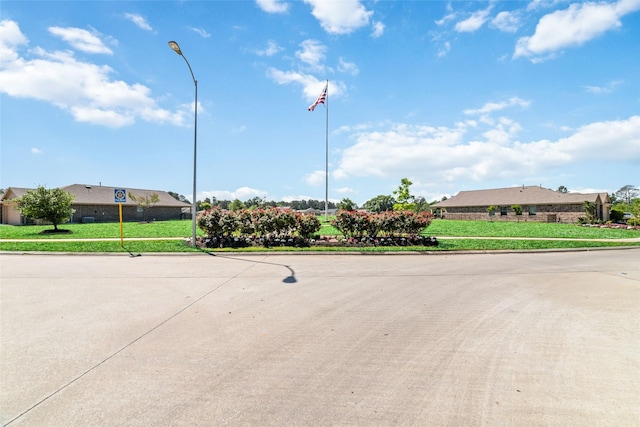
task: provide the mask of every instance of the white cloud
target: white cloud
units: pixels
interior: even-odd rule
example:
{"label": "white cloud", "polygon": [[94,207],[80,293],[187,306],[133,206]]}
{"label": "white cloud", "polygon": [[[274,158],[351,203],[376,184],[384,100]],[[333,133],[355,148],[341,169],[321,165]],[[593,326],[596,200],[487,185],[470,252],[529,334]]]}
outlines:
{"label": "white cloud", "polygon": [[322,65],[320,63],[325,60],[326,53],[327,47],[323,45],[317,40],[308,39],[300,43],[301,50],[296,51],[295,55],[298,59],[304,63],[313,67],[319,67]]}
{"label": "white cloud", "polygon": [[608,83],[604,86],[585,86],[585,91],[596,94],[605,94],[613,92],[615,89],[623,83],[621,80],[615,80]]}
{"label": "white cloud", "polygon": [[374,38],[378,38],[382,36],[384,33],[385,25],[381,22],[374,22],[372,25],[373,28],[371,36]]}
{"label": "white cloud", "polygon": [[439,20],[435,21],[436,25],[441,26],[455,19],[456,19],[457,15],[453,10],[451,3],[452,2],[448,2],[446,6],[446,7],[447,12],[449,13]]}
{"label": "white cloud", "polygon": [[568,1],[566,0],[532,0],[527,6],[526,10],[529,11],[545,8],[549,8],[554,6],[557,4],[561,3],[565,3]]}
{"label": "white cloud", "polygon": [[8,64],[18,59],[17,48],[28,44],[28,40],[21,32],[16,22],[9,20],[2,20],[0,23],[0,63],[3,68]]}
{"label": "white cloud", "polygon": [[325,1],[327,0],[303,0],[306,3],[312,6],[312,15],[317,19],[324,30],[330,34],[348,34],[358,29],[368,25],[373,12],[369,11],[357,0]]}
{"label": "white cloud", "polygon": [[307,184],[314,186],[324,185],[325,181],[326,172],[323,170],[318,170],[313,172],[306,175],[304,179]]}
{"label": "white cloud", "polygon": [[334,191],[339,194],[355,194],[356,192],[356,191],[349,187],[339,187],[341,188],[336,188]]}
{"label": "white cloud", "polygon": [[519,29],[520,23],[520,19],[517,13],[504,11],[497,14],[495,18],[491,21],[490,26],[504,32],[515,32]]}
{"label": "white cloud", "polygon": [[30,152],[33,154],[38,155],[42,155],[43,153],[43,151],[41,149],[37,148],[33,147],[35,148],[31,148]]}
{"label": "white cloud", "polygon": [[438,51],[437,56],[439,57],[443,57],[445,56],[450,52],[451,48],[451,44],[449,41],[445,41]]}
{"label": "white cloud", "polygon": [[[306,101],[314,101],[318,96],[326,84],[326,80],[320,80],[313,76],[308,74],[292,71],[284,71],[273,68],[267,70],[267,76],[276,82],[277,84],[284,85],[293,83],[301,85],[303,88],[304,97]],[[329,82],[329,87],[328,92],[330,97],[339,97],[347,91],[343,82],[333,80]]]}
{"label": "white cloud", "polygon": [[270,39],[267,43],[267,47],[265,49],[254,51],[260,56],[272,56],[283,50],[283,48],[279,46],[278,46],[276,42]]}
{"label": "white cloud", "polygon": [[480,28],[487,20],[492,7],[491,5],[486,9],[474,12],[470,17],[462,21],[458,22],[455,26],[455,30],[459,32],[474,32]]}
{"label": "white cloud", "polygon": [[35,99],[49,103],[71,113],[75,120],[83,122],[116,128],[134,123],[137,118],[154,122],[181,125],[185,123],[185,114],[181,111],[173,112],[159,108],[156,102],[150,95],[150,89],[142,84],[129,84],[120,80],[113,80],[111,76],[113,70],[108,66],[79,61],[74,57],[72,52],[48,51],[38,47],[30,50],[31,58],[21,57],[18,48],[22,45],[26,44],[26,40],[15,23],[3,21],[0,24],[0,52],[3,52],[3,60],[0,72],[0,91],[12,97]]}
{"label": "white cloud", "polygon": [[528,57],[537,62],[541,60],[541,56],[550,55],[564,48],[569,47],[579,46],[599,36],[608,31],[621,26],[620,18],[627,14],[640,9],[640,1],[634,0],[620,0],[616,3],[573,3],[566,9],[553,12],[542,17],[538,23],[534,35],[520,38],[517,42],[513,58]]}
{"label": "white cloud", "polygon": [[[476,139],[467,135],[470,128],[463,123],[459,123],[452,127],[432,127],[397,124],[380,131],[367,131],[355,135],[355,144],[342,151],[338,166],[332,175],[336,178],[346,178],[351,176],[370,177],[409,176],[412,180],[442,184],[461,180],[480,181],[545,172],[558,167],[566,167],[583,162],[640,162],[640,116],[633,116],[628,119],[592,123],[581,127],[568,136],[555,141],[545,140],[522,142],[514,139],[520,130],[520,125],[507,118],[501,118],[495,126],[487,128],[482,134],[483,139]],[[614,151],[609,147],[618,147]]]}
{"label": "white cloud", "polygon": [[[264,191],[248,187],[240,187],[234,191],[218,190],[206,191],[198,192],[197,200],[203,200],[206,198],[215,198],[218,200],[233,200],[237,199],[241,201],[245,201],[257,197],[264,198],[269,194],[265,191]],[[188,198],[189,200],[190,194]]]}
{"label": "white cloud", "polygon": [[231,131],[232,134],[241,134],[245,132],[247,128],[245,125],[241,125],[232,128]]}
{"label": "white cloud", "polygon": [[487,114],[504,109],[509,107],[518,106],[525,108],[530,105],[530,101],[523,100],[517,97],[513,97],[505,101],[499,102],[491,102],[487,103],[478,109],[470,109],[464,110],[464,114],[469,115],[483,115]]}
{"label": "white cloud", "polygon": [[136,14],[129,13],[125,13],[124,16],[126,19],[132,22],[137,26],[142,29],[148,31],[152,31],[152,28],[145,18],[140,15]]}
{"label": "white cloud", "polygon": [[105,45],[96,35],[86,30],[78,28],[70,27],[65,28],[61,27],[51,27],[47,30],[52,34],[63,39],[76,49],[87,53],[102,54],[113,54],[112,50]]}
{"label": "white cloud", "polygon": [[286,13],[289,8],[289,4],[283,2],[279,0],[255,0],[260,9],[268,13]]}
{"label": "white cloud", "polygon": [[346,61],[344,58],[340,57],[339,59],[338,70],[341,72],[347,73],[355,76],[359,74],[359,70],[356,64],[351,62]]}
{"label": "white cloud", "polygon": [[204,38],[210,38],[211,36],[211,34],[205,30],[201,28],[193,27],[189,27],[189,29]]}

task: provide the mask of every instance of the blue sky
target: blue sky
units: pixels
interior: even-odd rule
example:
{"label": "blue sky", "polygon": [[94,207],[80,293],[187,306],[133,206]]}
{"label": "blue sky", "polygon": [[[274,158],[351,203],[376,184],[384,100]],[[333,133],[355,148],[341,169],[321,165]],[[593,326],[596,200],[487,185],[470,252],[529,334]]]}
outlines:
{"label": "blue sky", "polygon": [[348,198],[360,205],[379,194],[390,195],[404,176],[412,181],[411,192],[432,201],[467,190],[537,184],[554,190],[562,185],[575,192],[614,191],[625,185],[640,185],[640,0],[584,2],[559,0],[505,1],[358,1],[354,0],[254,1],[3,1],[0,9],[1,187],[65,186],[73,183],[173,191],[192,198],[194,84],[185,61],[168,47],[168,40],[177,40],[198,81],[198,200],[213,196],[219,199],[325,200],[325,105],[306,111],[328,81],[329,200]]}

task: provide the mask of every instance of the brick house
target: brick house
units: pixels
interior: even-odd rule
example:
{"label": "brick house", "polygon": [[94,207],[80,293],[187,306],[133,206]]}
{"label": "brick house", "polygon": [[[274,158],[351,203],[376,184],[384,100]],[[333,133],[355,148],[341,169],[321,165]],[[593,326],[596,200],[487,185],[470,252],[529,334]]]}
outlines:
{"label": "brick house", "polygon": [[[467,191],[462,191],[453,197],[435,204],[431,206],[433,210],[439,209],[443,218],[450,219],[473,220],[515,221],[519,220],[528,221],[576,223],[580,217],[586,217],[584,202],[594,202],[596,209],[595,218],[604,221],[609,220],[611,202],[607,193],[563,193],[538,186],[524,186],[507,188]],[[522,213],[519,217],[512,208],[513,205],[521,205]],[[490,206],[496,206],[495,214],[490,216],[486,209]]]}
{"label": "brick house", "polygon": [[[119,222],[119,208],[115,200],[114,190],[123,187],[96,186],[80,184],[75,184],[60,188],[75,195],[72,207],[75,211],[71,220],[72,223],[93,222]],[[123,221],[127,222],[144,220],[144,211],[129,197],[129,193],[142,198],[156,194],[158,194],[160,201],[147,210],[147,220],[170,220],[191,218],[191,205],[187,203],[177,200],[165,191],[137,189],[126,188],[127,194],[126,203],[122,203]],[[0,200],[2,224],[19,225],[31,223],[29,219],[23,217],[15,207],[15,199],[26,193],[30,189],[24,188],[8,187]]]}

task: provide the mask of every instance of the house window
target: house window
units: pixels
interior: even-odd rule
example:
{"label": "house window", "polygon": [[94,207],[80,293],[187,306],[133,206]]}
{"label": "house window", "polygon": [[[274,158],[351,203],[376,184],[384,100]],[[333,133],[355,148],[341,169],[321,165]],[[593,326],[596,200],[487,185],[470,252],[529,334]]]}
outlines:
{"label": "house window", "polygon": [[536,215],[536,206],[534,205],[528,207],[528,214],[532,216]]}
{"label": "house window", "polygon": [[507,209],[509,209],[505,206],[501,206],[503,207],[500,207],[500,215],[503,216],[507,216]]}

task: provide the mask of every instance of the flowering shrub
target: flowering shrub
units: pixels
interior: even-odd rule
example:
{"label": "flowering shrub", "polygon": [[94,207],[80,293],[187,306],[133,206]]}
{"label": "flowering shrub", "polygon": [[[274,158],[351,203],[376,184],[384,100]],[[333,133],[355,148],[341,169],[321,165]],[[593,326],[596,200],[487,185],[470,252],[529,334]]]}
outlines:
{"label": "flowering shrub", "polygon": [[206,244],[211,247],[243,247],[255,245],[272,246],[278,245],[297,246],[308,246],[310,237],[321,228],[321,223],[314,215],[303,215],[299,213],[272,208],[266,209],[228,211],[215,207],[200,214],[197,219],[197,226],[207,234]]}
{"label": "flowering shrub", "polygon": [[[227,247],[236,248],[252,246],[262,246],[266,247],[285,246],[306,247],[311,245],[313,236],[321,227],[320,220],[314,215],[305,215],[292,211],[285,211],[275,208],[264,209],[229,211],[214,207],[197,216],[197,226],[207,234],[205,244],[209,247]],[[430,213],[416,213],[409,211],[383,212],[379,214],[342,210],[337,213],[336,218],[332,223],[344,236],[343,241],[330,242],[322,238],[312,242],[317,245],[338,243],[337,244],[351,246],[437,246],[439,242],[433,237],[420,236],[421,232],[430,224],[433,217]]]}
{"label": "flowering shrub", "polygon": [[252,214],[250,211],[246,210],[235,211],[235,216],[237,221],[239,233],[243,235],[252,235],[256,233],[256,229],[255,225],[253,221]]}
{"label": "flowering shrub", "polygon": [[315,233],[320,230],[321,226],[320,220],[314,215],[304,215],[297,213],[297,230],[299,235],[305,238],[310,238]]}
{"label": "flowering shrub", "polygon": [[367,229],[370,222],[369,218],[369,214],[357,211],[351,211],[341,210],[336,213],[336,219],[331,224],[336,228],[347,238],[355,236],[362,236]]}
{"label": "flowering shrub", "polygon": [[353,238],[361,238],[365,236],[371,238],[375,238],[380,234],[388,237],[392,237],[397,235],[406,236],[415,236],[420,234],[425,228],[429,226],[433,218],[432,213],[418,213],[406,211],[387,211],[376,214],[353,211],[339,211],[332,225],[340,231],[346,239]]}
{"label": "flowering shrub", "polygon": [[218,207],[215,207],[211,209],[202,213],[197,217],[196,222],[199,228],[205,232],[209,236],[223,236],[223,228],[221,224],[221,220],[224,215],[226,215],[226,211],[224,211]]}

